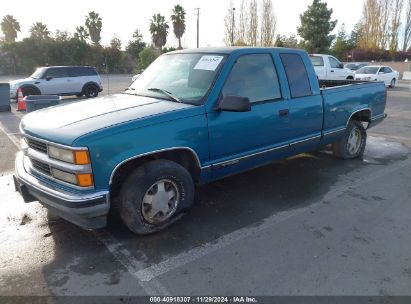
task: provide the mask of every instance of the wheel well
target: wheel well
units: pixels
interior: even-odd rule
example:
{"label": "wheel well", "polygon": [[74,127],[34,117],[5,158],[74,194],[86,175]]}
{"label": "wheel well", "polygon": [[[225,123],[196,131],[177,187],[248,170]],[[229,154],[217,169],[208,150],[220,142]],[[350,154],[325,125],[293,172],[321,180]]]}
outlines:
{"label": "wheel well", "polygon": [[365,109],[354,113],[350,118],[350,120],[354,120],[364,122],[371,122],[371,112],[369,109]]}
{"label": "wheel well", "polygon": [[345,79],[349,80],[353,80],[355,78],[353,76],[349,76]]}
{"label": "wheel well", "polygon": [[152,160],[163,159],[173,161],[179,164],[185,168],[189,172],[192,177],[194,182],[198,182],[200,175],[200,165],[198,160],[195,154],[191,150],[182,148],[183,149],[176,149],[165,151],[163,151],[140,157],[135,158],[125,162],[120,165],[113,173],[111,179],[110,192],[112,198],[116,198],[120,190],[121,186],[123,182],[136,168],[140,166],[144,163]]}
{"label": "wheel well", "polygon": [[41,91],[40,90],[37,86],[33,85],[29,85],[31,84],[27,85],[22,85],[20,88],[22,91],[26,89],[32,89],[39,95],[41,95]]}
{"label": "wheel well", "polygon": [[87,86],[93,86],[97,88],[98,90],[98,85],[94,82],[89,82],[85,84],[84,84],[82,88],[82,92],[84,95],[84,92]]}

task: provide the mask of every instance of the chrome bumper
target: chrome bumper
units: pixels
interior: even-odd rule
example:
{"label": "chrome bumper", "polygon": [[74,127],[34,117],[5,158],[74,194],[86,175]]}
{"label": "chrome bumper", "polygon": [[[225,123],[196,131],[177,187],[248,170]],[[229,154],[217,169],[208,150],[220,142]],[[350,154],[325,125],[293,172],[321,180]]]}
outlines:
{"label": "chrome bumper", "polygon": [[45,184],[27,172],[24,163],[24,152],[18,152],[15,163],[15,174],[14,179],[16,191],[18,191],[26,202],[37,200],[41,202],[47,208],[53,210],[56,214],[73,223],[86,229],[94,229],[106,226],[107,220],[107,214],[110,208],[109,195],[108,191],[98,191],[91,193],[84,194],[68,192],[52,186]]}

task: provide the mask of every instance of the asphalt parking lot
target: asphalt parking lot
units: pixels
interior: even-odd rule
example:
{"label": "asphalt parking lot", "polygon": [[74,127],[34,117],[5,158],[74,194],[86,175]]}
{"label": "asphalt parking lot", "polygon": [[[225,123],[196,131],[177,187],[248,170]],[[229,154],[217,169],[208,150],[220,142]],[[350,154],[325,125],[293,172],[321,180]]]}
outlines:
{"label": "asphalt parking lot", "polygon": [[[0,114],[0,295],[109,295],[113,296],[152,295],[247,295],[255,296],[272,295],[359,295],[363,296],[394,295],[411,295],[411,92],[404,83],[401,87],[388,91],[387,112],[389,116],[383,123],[369,131],[364,159],[344,161],[333,158],[327,150],[304,154],[207,185],[199,187],[195,206],[187,216],[164,232],[142,237],[134,235],[118,221],[112,221],[108,228],[95,231],[85,231],[61,219],[48,219],[46,210],[38,203],[25,204],[15,191],[12,182],[13,161],[19,145],[18,124],[23,114],[15,111]],[[121,92],[129,83],[129,76],[110,76],[110,93]]]}

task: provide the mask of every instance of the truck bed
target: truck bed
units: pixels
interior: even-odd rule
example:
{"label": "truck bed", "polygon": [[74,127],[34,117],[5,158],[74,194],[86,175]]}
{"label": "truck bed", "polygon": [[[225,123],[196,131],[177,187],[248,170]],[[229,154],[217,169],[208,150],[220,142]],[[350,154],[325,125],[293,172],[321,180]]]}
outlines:
{"label": "truck bed", "polygon": [[319,87],[322,89],[330,88],[340,86],[354,85],[364,83],[368,83],[368,81],[354,80],[349,80],[345,79],[343,80],[318,80],[319,83]]}

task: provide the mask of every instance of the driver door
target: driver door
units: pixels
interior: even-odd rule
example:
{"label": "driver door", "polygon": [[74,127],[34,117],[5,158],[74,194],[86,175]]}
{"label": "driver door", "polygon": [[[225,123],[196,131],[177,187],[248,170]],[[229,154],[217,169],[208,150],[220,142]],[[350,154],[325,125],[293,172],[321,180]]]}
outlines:
{"label": "driver door", "polygon": [[57,95],[70,93],[69,88],[70,90],[69,83],[69,76],[66,68],[55,67],[57,68],[48,68],[45,74],[38,85],[42,94],[49,95],[53,94]]}
{"label": "driver door", "polygon": [[264,157],[267,150],[273,150],[277,147],[283,146],[288,137],[289,125],[288,110],[288,100],[283,99],[273,59],[271,53],[261,53],[243,55],[237,58],[220,94],[220,100],[226,96],[248,97],[251,103],[251,112],[233,112],[213,110],[207,114],[209,127],[210,159],[218,168],[220,163],[230,161],[236,164],[239,158],[244,158]]}

